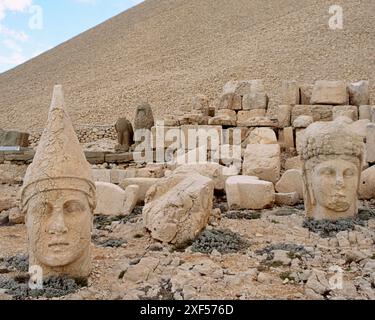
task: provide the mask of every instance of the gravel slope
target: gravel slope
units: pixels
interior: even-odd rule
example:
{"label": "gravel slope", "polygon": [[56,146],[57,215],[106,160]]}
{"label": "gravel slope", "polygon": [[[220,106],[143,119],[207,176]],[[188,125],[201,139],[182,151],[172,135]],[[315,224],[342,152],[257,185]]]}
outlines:
{"label": "gravel slope", "polygon": [[334,32],[328,28],[329,6],[333,4],[331,0],[161,0],[147,0],[141,4],[80,35],[40,56],[10,71],[0,75],[0,127],[8,129],[36,130],[44,127],[47,115],[53,85],[59,83],[64,84],[69,111],[76,124],[112,124],[120,116],[127,116],[133,119],[135,107],[140,100],[149,100],[157,118],[187,107],[193,94],[204,93],[214,100],[227,80],[264,78],[273,102],[278,103],[278,93],[282,79],[296,79],[302,82],[311,82],[317,79],[371,80],[374,100],[375,66],[375,0],[335,0],[334,3],[344,6],[344,30]]}

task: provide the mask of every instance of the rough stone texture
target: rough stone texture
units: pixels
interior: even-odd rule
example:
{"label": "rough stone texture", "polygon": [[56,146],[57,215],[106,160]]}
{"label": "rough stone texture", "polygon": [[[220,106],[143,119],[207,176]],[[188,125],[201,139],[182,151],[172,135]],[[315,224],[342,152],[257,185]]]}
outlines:
{"label": "rough stone texture", "polygon": [[265,92],[252,92],[243,96],[242,106],[243,110],[265,109],[267,109],[268,99],[268,98]]}
{"label": "rough stone texture", "polygon": [[208,97],[202,94],[198,94],[192,98],[191,104],[192,110],[197,111],[201,113],[206,116],[210,115],[209,114],[209,101]]}
{"label": "rough stone texture", "polygon": [[126,194],[125,202],[123,206],[123,215],[129,215],[132,213],[138,202],[138,196],[140,187],[137,185],[129,185],[125,190],[125,196]]}
{"label": "rough stone texture", "polygon": [[[204,126],[190,125],[181,126],[181,141],[182,147],[186,150],[192,150],[196,148],[201,146],[200,141],[206,145],[208,150],[216,150],[222,142],[223,135],[223,131],[221,125],[208,125]],[[233,119],[233,113],[235,115],[235,111],[228,110],[233,120],[235,121],[236,115]]]}
{"label": "rough stone texture", "polygon": [[374,123],[370,123],[368,124],[367,125],[366,145],[366,150],[367,162],[371,163],[375,163],[375,125]]}
{"label": "rough stone texture", "polygon": [[209,119],[209,125],[213,125],[232,126],[236,126],[237,120],[237,115],[235,111],[233,110],[225,109],[218,110],[218,111],[214,118]]}
{"label": "rough stone texture", "polygon": [[285,127],[283,131],[283,140],[284,148],[287,150],[294,149],[295,147],[294,136],[294,132],[293,127]]}
{"label": "rough stone texture", "polygon": [[271,144],[267,145],[261,144],[249,144],[246,148],[244,157],[243,168],[243,174],[250,176],[256,176],[263,180],[268,181],[275,183],[279,180],[280,176],[280,146],[277,144]]}
{"label": "rough stone texture", "polygon": [[18,207],[17,207],[10,209],[8,219],[9,217],[9,222],[12,224],[24,224],[25,222],[25,216]]}
{"label": "rough stone texture", "polygon": [[275,204],[281,206],[293,206],[297,204],[300,200],[300,198],[297,192],[294,192],[290,193],[276,193],[275,196]]}
{"label": "rough stone texture", "polygon": [[374,199],[375,197],[375,166],[373,166],[363,171],[361,175],[361,180],[359,186],[359,198],[365,200]]}
{"label": "rough stone texture", "polygon": [[275,193],[273,184],[271,182],[258,180],[259,179],[249,176],[234,176],[227,179],[225,188],[227,197],[228,205],[230,209],[254,209],[252,210],[263,209],[268,207],[272,207],[275,201]]}
{"label": "rough stone texture", "polygon": [[319,121],[332,121],[333,119],[333,106],[329,105],[295,105],[292,110],[291,122],[293,123],[298,117],[303,115],[308,116],[312,116],[314,120],[314,122]]}
{"label": "rough stone texture", "polygon": [[284,169],[287,170],[293,169],[302,170],[302,162],[299,156],[295,156],[297,157],[293,157],[286,159],[284,166]]}
{"label": "rough stone texture", "polygon": [[347,89],[346,85],[344,81],[334,81],[320,80],[316,81],[314,86],[311,100],[311,104],[343,105],[348,103],[348,96]]}
{"label": "rough stone texture", "polygon": [[298,116],[293,122],[293,127],[296,128],[307,128],[308,126],[314,122],[314,120],[312,116]]}
{"label": "rough stone texture", "polygon": [[348,87],[349,94],[350,104],[356,106],[366,105],[369,104],[370,99],[369,90],[369,81],[362,80],[357,82],[349,84]]}
{"label": "rough stone texture", "polygon": [[17,165],[9,163],[3,163],[5,164],[0,164],[0,183],[6,183],[13,184],[22,183],[26,172],[27,166],[25,165]]}
{"label": "rough stone texture", "polygon": [[304,138],[304,134],[306,131],[306,129],[296,129],[295,131],[296,141],[295,141],[297,153],[300,154],[301,154],[302,144]]}
{"label": "rough stone texture", "polygon": [[11,146],[28,147],[29,145],[29,133],[20,132],[16,131],[8,131],[2,130],[0,127],[0,146]]}
{"label": "rough stone texture", "polygon": [[358,119],[358,107],[356,106],[334,106],[333,109],[333,118],[334,120],[339,117],[344,116],[345,116],[353,120],[353,121],[357,121]]}
{"label": "rough stone texture", "polygon": [[292,106],[290,105],[279,105],[278,108],[277,116],[278,118],[279,128],[283,128],[288,127],[291,125],[291,116]]}
{"label": "rough stone texture", "polygon": [[301,84],[300,87],[300,94],[301,104],[304,105],[309,105],[311,101],[312,94],[313,88],[314,86],[311,84]]}
{"label": "rough stone texture", "polygon": [[257,117],[253,118],[250,118],[245,121],[243,121],[241,122],[241,126],[252,127],[278,127],[278,121],[275,119],[271,119],[267,117]]}
{"label": "rough stone texture", "polygon": [[359,120],[349,124],[349,128],[354,132],[363,138],[363,140],[365,140],[367,135],[367,126],[370,122],[370,120],[364,119],[363,120]]}
{"label": "rough stone texture", "polygon": [[265,90],[264,83],[263,85],[263,80],[259,79],[255,79],[257,80],[246,80],[234,81],[230,81],[225,84],[223,88],[223,94],[232,93],[238,94],[239,95],[243,97],[243,96],[252,92],[264,92]]}
{"label": "rough stone texture", "polygon": [[133,128],[131,123],[128,119],[124,118],[119,118],[121,119],[118,119],[115,125],[115,129],[117,133],[118,141],[118,145],[114,148],[118,151],[124,152],[128,152],[130,148],[134,143],[134,133]]}
{"label": "rough stone texture", "polygon": [[126,197],[126,194],[124,190],[118,186],[110,183],[102,182],[96,182],[97,198],[97,205],[94,213],[97,214],[113,216],[124,215],[124,205]]}
{"label": "rough stone texture", "polygon": [[95,182],[104,182],[111,183],[111,170],[109,169],[92,169],[93,178]]}
{"label": "rough stone texture", "polygon": [[366,119],[371,121],[372,119],[371,110],[371,106],[369,105],[363,105],[359,106],[359,119],[361,120]]}
{"label": "rough stone texture", "polygon": [[282,83],[281,94],[282,99],[281,102],[284,105],[293,105],[300,104],[300,90],[297,81],[284,80]]}
{"label": "rough stone texture", "polygon": [[358,212],[358,195],[360,177],[364,152],[363,143],[362,138],[350,130],[347,124],[334,122],[319,122],[311,125],[306,130],[302,144],[301,153],[301,157],[303,164],[304,199],[307,216],[317,220],[327,219],[332,220],[354,217]]}
{"label": "rough stone texture", "polygon": [[145,201],[146,194],[150,188],[160,180],[159,178],[128,178],[124,180],[120,183],[120,187],[125,190],[126,190],[127,187],[131,185],[135,185],[139,186],[138,200],[138,204],[140,204]]}
{"label": "rough stone texture", "polygon": [[237,126],[242,127],[242,126],[246,126],[248,122],[257,117],[265,117],[266,113],[266,110],[264,109],[252,109],[254,110],[250,110],[242,111],[238,112],[237,117]]}
{"label": "rough stone texture", "polygon": [[277,192],[282,193],[288,193],[297,192],[299,199],[303,199],[303,188],[302,171],[300,170],[295,169],[291,169],[286,171],[278,182],[276,183],[275,188]]}
{"label": "rough stone texture", "polygon": [[93,213],[96,205],[96,190],[93,180],[91,166],[87,161],[74,131],[73,126],[64,106],[62,86],[55,86],[53,94],[48,122],[40,141],[33,162],[27,169],[21,194],[21,202],[22,212],[27,213],[26,221],[29,243],[29,262],[31,266],[38,265],[43,268],[43,277],[54,275],[66,275],[76,278],[88,278],[91,268],[91,237]]}
{"label": "rough stone texture", "polygon": [[222,96],[220,100],[219,109],[224,109],[235,110],[242,110],[242,97],[238,94],[231,93],[227,93]]}
{"label": "rough stone texture", "polygon": [[209,220],[211,214],[213,202],[213,193],[214,185],[212,180],[198,174],[185,175],[174,174],[163,179],[152,187],[147,193],[143,215],[144,224],[151,234],[154,239],[179,246],[195,239],[206,226]]}
{"label": "rough stone texture", "polygon": [[149,103],[141,103],[137,108],[134,123],[134,131],[140,130],[143,129],[151,130],[151,128],[155,125],[153,113],[151,107]]}
{"label": "rough stone texture", "polygon": [[255,128],[255,129],[251,131],[247,140],[248,145],[249,144],[277,144],[277,138],[275,133],[273,129],[267,128]]}
{"label": "rough stone texture", "polygon": [[194,172],[195,172],[201,175],[209,178],[213,180],[214,184],[214,188],[217,190],[224,190],[225,186],[225,181],[226,177],[223,173],[226,167],[216,163],[208,163],[204,164],[194,164],[188,165],[190,164],[180,166],[172,172],[179,174],[184,174],[189,175]]}

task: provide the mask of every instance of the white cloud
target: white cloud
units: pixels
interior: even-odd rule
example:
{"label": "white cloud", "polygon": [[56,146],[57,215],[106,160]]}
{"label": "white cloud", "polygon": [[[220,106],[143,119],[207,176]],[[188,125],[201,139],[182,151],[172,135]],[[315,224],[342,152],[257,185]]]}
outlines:
{"label": "white cloud", "polygon": [[32,4],[32,0],[0,0],[0,21],[4,19],[6,15],[6,11],[12,11],[14,12],[19,11],[23,11],[30,7]]}

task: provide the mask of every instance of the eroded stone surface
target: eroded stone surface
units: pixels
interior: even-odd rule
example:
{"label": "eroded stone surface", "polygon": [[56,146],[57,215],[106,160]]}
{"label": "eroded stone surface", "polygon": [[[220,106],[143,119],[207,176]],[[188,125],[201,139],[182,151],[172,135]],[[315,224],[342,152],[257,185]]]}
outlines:
{"label": "eroded stone surface", "polygon": [[301,158],[304,162],[303,167],[304,195],[305,205],[307,216],[316,219],[329,219],[336,220],[342,218],[354,217],[358,211],[358,194],[360,176],[364,154],[362,138],[350,130],[348,126],[342,123],[332,122],[325,123],[319,122],[310,126],[305,132],[301,150]]}
{"label": "eroded stone surface", "polygon": [[93,180],[91,168],[85,157],[70,120],[64,108],[64,100],[61,86],[55,86],[47,126],[41,138],[32,164],[28,167],[24,181],[21,198],[22,211],[26,213],[26,221],[29,243],[30,265],[40,265],[43,270],[43,277],[54,275],[66,275],[79,278],[87,278],[91,269],[91,235],[93,214],[96,204],[96,190]]}

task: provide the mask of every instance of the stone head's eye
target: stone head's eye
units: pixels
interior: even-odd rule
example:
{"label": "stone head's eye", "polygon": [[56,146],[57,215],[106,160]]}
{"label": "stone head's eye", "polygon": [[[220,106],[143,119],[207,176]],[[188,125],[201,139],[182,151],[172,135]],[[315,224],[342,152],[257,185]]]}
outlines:
{"label": "stone head's eye", "polygon": [[80,202],[76,201],[69,201],[64,204],[64,213],[68,213],[66,214],[77,212],[83,211],[84,209]]}
{"label": "stone head's eye", "polygon": [[348,169],[344,171],[344,177],[351,177],[355,175],[355,173],[352,169]]}
{"label": "stone head's eye", "polygon": [[320,170],[320,174],[326,176],[331,176],[335,174],[335,171],[331,168],[322,168],[324,169]]}

